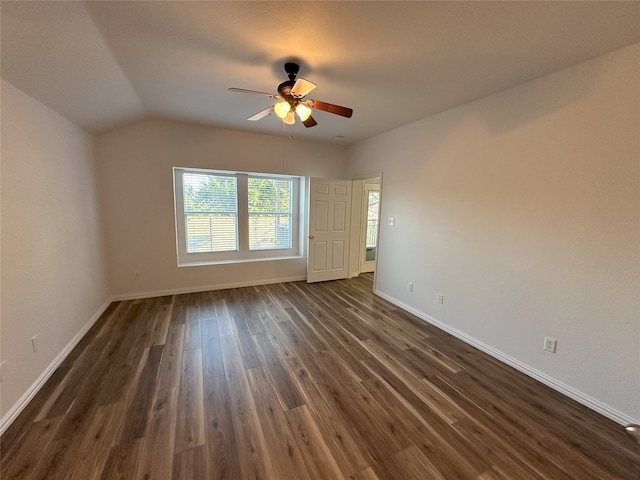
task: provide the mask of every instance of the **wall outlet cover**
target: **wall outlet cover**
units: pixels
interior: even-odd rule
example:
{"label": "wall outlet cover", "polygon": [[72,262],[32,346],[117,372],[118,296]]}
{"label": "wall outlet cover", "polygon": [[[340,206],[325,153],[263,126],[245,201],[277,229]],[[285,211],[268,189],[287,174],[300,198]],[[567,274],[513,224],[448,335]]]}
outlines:
{"label": "wall outlet cover", "polygon": [[557,341],[558,340],[549,337],[545,337],[544,346],[544,350],[545,350],[551,353],[556,353]]}

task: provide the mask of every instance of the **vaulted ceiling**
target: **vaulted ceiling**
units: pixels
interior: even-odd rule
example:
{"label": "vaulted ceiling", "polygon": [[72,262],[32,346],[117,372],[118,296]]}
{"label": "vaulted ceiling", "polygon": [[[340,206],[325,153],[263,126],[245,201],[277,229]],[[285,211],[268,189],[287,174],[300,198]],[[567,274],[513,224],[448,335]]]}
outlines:
{"label": "vaulted ceiling", "polygon": [[[1,1],[1,77],[92,133],[99,133],[144,118],[172,119],[220,127],[348,144],[369,137],[639,41],[640,37],[640,2],[581,1],[573,2],[488,2],[480,1],[458,2],[260,1],[256,2],[124,1]],[[252,123],[246,119],[274,102],[267,97],[228,92],[229,86],[275,93],[278,84],[287,79],[282,65],[293,58],[301,64],[300,76],[319,85],[309,97],[355,109],[351,120],[323,112],[314,112],[318,125],[307,130],[299,123],[286,127],[274,114]]]}

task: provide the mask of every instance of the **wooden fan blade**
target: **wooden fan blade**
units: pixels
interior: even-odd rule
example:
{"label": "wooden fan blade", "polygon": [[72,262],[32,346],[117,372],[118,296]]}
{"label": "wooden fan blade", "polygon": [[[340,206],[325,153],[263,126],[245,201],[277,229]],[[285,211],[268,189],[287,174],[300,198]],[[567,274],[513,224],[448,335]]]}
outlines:
{"label": "wooden fan blade", "polygon": [[318,124],[312,116],[309,116],[307,119],[302,122],[305,127],[308,128],[309,128],[314,126]]}
{"label": "wooden fan blade", "polygon": [[281,98],[279,95],[263,92],[238,88],[229,88],[228,90],[233,92],[242,93],[246,93],[265,96],[275,99],[277,99]]}
{"label": "wooden fan blade", "polygon": [[302,78],[298,78],[295,83],[291,89],[290,94],[294,97],[299,99],[305,96],[317,87],[315,84],[306,80]]}
{"label": "wooden fan blade", "polygon": [[248,118],[249,121],[256,121],[261,119],[273,112],[273,106],[270,106]]}
{"label": "wooden fan blade", "polygon": [[350,119],[354,111],[350,108],[344,107],[320,101],[314,100],[310,100],[305,103],[309,106],[316,109],[339,115]]}

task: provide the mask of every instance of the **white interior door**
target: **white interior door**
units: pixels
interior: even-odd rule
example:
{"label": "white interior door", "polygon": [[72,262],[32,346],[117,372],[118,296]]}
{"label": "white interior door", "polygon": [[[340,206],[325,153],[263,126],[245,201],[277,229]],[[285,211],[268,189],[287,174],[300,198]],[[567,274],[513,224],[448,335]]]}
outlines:
{"label": "white interior door", "polygon": [[351,205],[351,180],[345,180],[310,178],[309,205],[309,244],[307,262],[307,283],[347,278],[349,263],[349,240]]}

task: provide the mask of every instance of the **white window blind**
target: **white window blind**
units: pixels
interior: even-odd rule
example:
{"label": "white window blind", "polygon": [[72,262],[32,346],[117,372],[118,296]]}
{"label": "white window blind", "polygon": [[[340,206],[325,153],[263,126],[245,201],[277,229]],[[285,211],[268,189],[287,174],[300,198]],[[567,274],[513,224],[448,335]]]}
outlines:
{"label": "white window blind", "polygon": [[258,177],[248,177],[249,250],[276,249],[287,249],[292,248],[292,204],[293,182],[289,179],[281,179]]}
{"label": "white window blind", "polygon": [[238,250],[238,222],[237,181],[235,177],[212,175],[200,173],[183,173],[184,212],[186,245],[187,253],[220,252]]}

